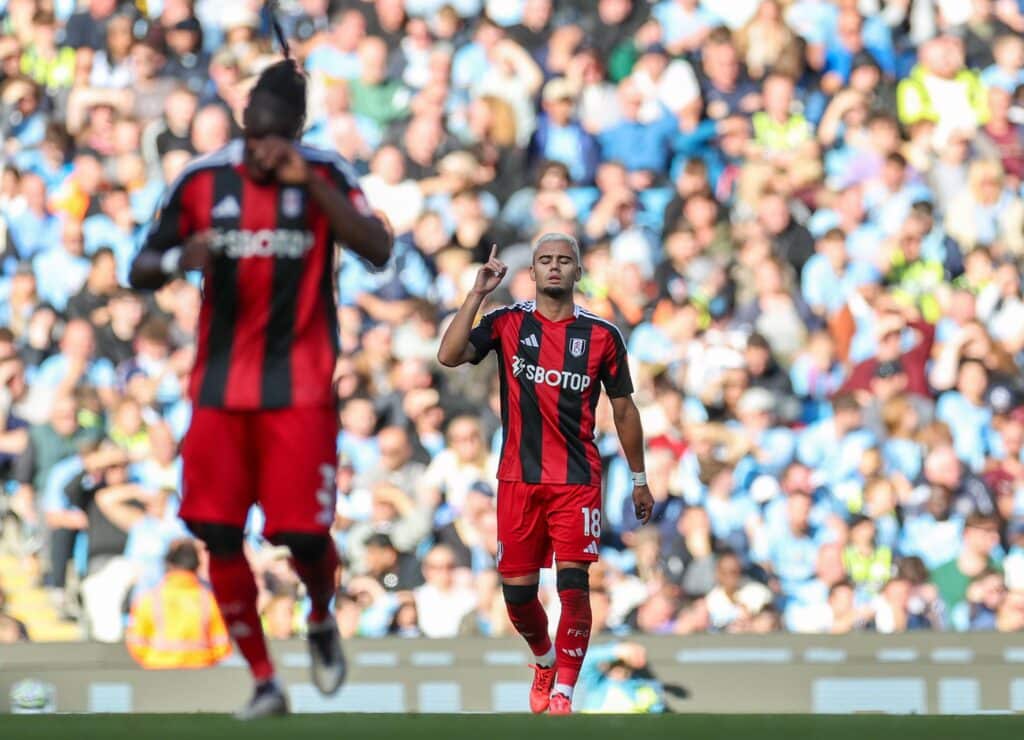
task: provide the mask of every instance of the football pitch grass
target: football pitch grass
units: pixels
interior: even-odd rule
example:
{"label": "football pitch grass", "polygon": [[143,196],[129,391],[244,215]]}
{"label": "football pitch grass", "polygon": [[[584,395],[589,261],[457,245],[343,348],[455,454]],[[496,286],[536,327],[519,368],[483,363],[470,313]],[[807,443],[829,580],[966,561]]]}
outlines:
{"label": "football pitch grass", "polygon": [[563,740],[578,738],[585,740],[755,740],[1007,740],[1024,736],[1024,716],[952,716],[818,715],[695,715],[682,714],[653,716],[593,715],[561,717],[518,715],[369,715],[365,714],[301,715],[242,724],[224,715],[189,715],[74,715],[24,716],[0,715],[0,738],[14,740],[146,740],[150,738],[173,738],[183,740],[310,740],[317,737],[344,740]]}

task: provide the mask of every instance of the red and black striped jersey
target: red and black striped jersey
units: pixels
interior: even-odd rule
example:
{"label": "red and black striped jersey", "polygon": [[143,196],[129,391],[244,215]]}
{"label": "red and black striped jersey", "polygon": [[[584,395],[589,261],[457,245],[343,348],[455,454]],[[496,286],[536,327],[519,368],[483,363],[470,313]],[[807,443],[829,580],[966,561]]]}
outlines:
{"label": "red and black striped jersey", "polygon": [[479,363],[492,349],[498,354],[503,440],[498,476],[501,480],[577,485],[600,485],[601,461],[594,439],[595,411],[602,384],[610,398],[630,395],[633,391],[625,345],[619,330],[611,323],[577,306],[571,318],[556,322],[542,316],[531,301],[493,310],[484,316],[471,333],[470,340],[475,349],[474,364]]}
{"label": "red and black striped jersey", "polygon": [[[332,376],[339,346],[335,292],[335,243],[326,214],[301,187],[253,181],[243,163],[244,142],[236,139],[225,148],[191,162],[168,191],[144,247],[162,252],[184,243],[192,234],[212,230],[214,259],[204,278],[195,365],[190,379],[190,396],[196,406],[244,410],[333,404]],[[353,170],[338,155],[301,146],[300,152],[320,175],[335,183],[364,213],[369,211]]]}

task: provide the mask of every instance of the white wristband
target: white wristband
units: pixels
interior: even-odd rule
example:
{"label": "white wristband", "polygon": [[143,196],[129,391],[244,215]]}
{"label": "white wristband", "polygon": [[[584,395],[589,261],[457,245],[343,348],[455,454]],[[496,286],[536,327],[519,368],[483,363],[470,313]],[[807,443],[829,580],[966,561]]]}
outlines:
{"label": "white wristband", "polygon": [[646,486],[647,482],[646,473],[644,472],[631,472],[632,481],[635,486]]}
{"label": "white wristband", "polygon": [[178,247],[173,247],[165,252],[162,256],[160,264],[162,272],[166,275],[170,276],[179,272],[180,264],[182,253],[182,248]]}

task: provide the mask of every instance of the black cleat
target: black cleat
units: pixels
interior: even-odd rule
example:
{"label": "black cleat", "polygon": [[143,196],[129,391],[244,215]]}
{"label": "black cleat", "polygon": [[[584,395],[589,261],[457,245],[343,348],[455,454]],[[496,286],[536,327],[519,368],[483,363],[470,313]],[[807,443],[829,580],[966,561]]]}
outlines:
{"label": "black cleat", "polygon": [[247,705],[235,713],[234,717],[239,720],[245,721],[277,716],[283,716],[289,713],[287,698],[282,690],[275,680],[271,679],[257,685],[253,696]]}
{"label": "black cleat", "polygon": [[347,663],[342,649],[340,635],[334,616],[329,616],[319,623],[309,625],[307,636],[311,660],[311,674],[314,685],[326,696],[334,695],[344,682],[347,672]]}

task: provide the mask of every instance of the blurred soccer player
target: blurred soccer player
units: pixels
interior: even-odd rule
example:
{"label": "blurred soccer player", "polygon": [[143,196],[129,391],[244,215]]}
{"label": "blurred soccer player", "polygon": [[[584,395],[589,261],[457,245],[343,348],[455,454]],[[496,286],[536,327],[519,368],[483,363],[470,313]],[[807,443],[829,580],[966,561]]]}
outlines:
{"label": "blurred soccer player", "polygon": [[[536,299],[491,311],[473,328],[474,320],[486,296],[500,284],[507,270],[493,248],[488,262],[478,272],[475,284],[442,339],[437,358],[451,368],[467,362],[478,363],[493,349],[498,355],[504,441],[498,473],[498,569],[511,622],[528,643],[537,661],[529,703],[534,713],[570,714],[573,692],[590,638],[589,564],[598,559],[602,520],[600,457],[594,441],[594,412],[602,384],[611,400],[618,435],[633,474],[635,516],[646,524],[654,506],[644,470],[642,429],[639,414],[631,396],[633,390],[623,338],[615,326],[574,304],[574,287],[582,273],[578,244],[571,236],[554,233],[541,236],[534,245],[530,274],[537,286]],[[557,587],[562,607],[554,646],[549,637],[547,616],[538,598],[539,569],[551,566],[552,553],[557,563]]]}
{"label": "blurred soccer player", "polygon": [[327,608],[334,590],[338,556],[329,534],[335,505],[334,471],[337,418],[331,380],[339,345],[334,294],[336,242],[378,266],[388,261],[392,239],[386,226],[370,213],[352,169],[336,155],[298,145],[306,110],[306,82],[293,62],[288,59],[268,67],[257,80],[244,113],[244,138],[191,163],[172,186],[132,268],[131,282],[137,288],[156,289],[183,270],[203,270],[205,280],[196,359],[189,386],[194,415],[181,452],[184,460],[182,517],[209,548],[211,585],[230,632],[249,665],[257,685],[251,702],[236,715],[246,719],[288,712],[285,696],[275,678],[256,607],[257,587],[243,552],[243,528],[250,505],[259,502],[266,516],[265,535],[275,544],[288,546],[312,602],[308,632],[314,682],[323,693],[334,693],[344,680],[345,662],[335,621]]}

